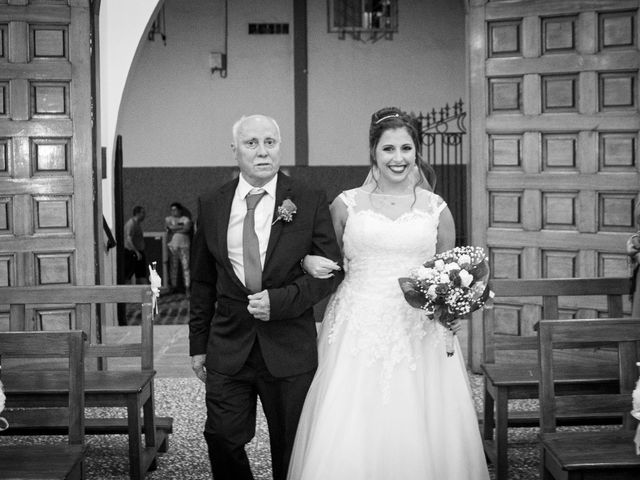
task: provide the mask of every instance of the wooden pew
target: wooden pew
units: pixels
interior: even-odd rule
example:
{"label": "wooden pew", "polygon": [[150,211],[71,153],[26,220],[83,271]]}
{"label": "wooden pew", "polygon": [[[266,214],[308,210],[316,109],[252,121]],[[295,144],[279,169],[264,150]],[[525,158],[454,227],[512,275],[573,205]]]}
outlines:
{"label": "wooden pew", "polygon": [[[158,454],[168,449],[168,436],[172,431],[173,419],[169,417],[156,417],[153,381],[155,374],[153,358],[153,329],[152,292],[148,285],[129,286],[67,286],[45,287],[10,287],[0,289],[0,305],[9,305],[11,328],[28,328],[27,311],[37,316],[38,309],[50,311],[56,308],[66,311],[73,310],[75,326],[83,330],[91,340],[86,349],[87,363],[115,357],[136,357],[140,359],[140,369],[106,369],[86,368],[85,403],[87,407],[125,407],[128,411],[126,417],[86,419],[86,433],[109,434],[123,433],[128,435],[130,476],[133,480],[143,478],[148,470],[156,468]],[[142,307],[141,341],[133,343],[110,343],[99,333],[95,316],[101,305],[137,302]],[[23,425],[18,411],[10,420],[14,426],[14,433],[33,434],[59,434],[65,427],[54,414],[42,413],[39,426]],[[17,378],[12,387],[12,394],[19,394],[21,388],[29,388]],[[61,389],[64,385],[61,373],[56,379]]]}
{"label": "wooden pew", "polygon": [[[66,425],[67,444],[29,445],[8,445],[4,442],[0,443],[0,479],[84,479],[84,461],[85,455],[84,432],[84,354],[85,336],[82,331],[65,331],[63,332],[0,332],[0,358],[2,362],[2,381],[7,392],[6,407],[18,407],[24,409],[23,422],[29,420],[29,413],[35,411],[30,407],[64,407],[59,410]],[[21,358],[27,362],[43,358],[64,358],[69,366],[62,374],[64,378],[64,388],[60,389],[54,388],[49,381],[48,372],[42,371],[33,374],[29,373],[29,382],[32,386],[31,391],[18,395],[13,394],[13,381],[20,376],[6,375],[11,367],[7,365],[8,358]],[[18,375],[25,376],[24,361],[18,367]],[[5,435],[11,435],[13,427],[10,419]]]}
{"label": "wooden pew", "polygon": [[[590,480],[614,479],[619,480],[640,479],[640,456],[635,454],[634,433],[636,421],[630,414],[632,407],[631,395],[637,379],[636,361],[640,358],[638,348],[640,340],[640,318],[607,319],[596,319],[541,321],[539,327],[540,368],[541,372],[540,398],[541,412],[541,479]],[[555,357],[560,350],[575,348],[582,344],[609,345],[613,342],[617,345],[618,388],[612,393],[599,392],[568,395],[556,395],[558,372],[562,370]],[[562,415],[575,414],[586,416],[611,414],[624,418],[621,428],[613,430],[569,431],[557,432],[558,420]]]}
{"label": "wooden pew", "polygon": [[[535,325],[541,318],[558,320],[564,312],[563,308],[573,312],[581,310],[595,314],[621,318],[623,310],[623,296],[630,292],[630,279],[626,278],[592,278],[491,280],[491,287],[495,294],[495,308],[483,311],[483,361],[481,368],[485,378],[483,422],[483,438],[486,455],[496,467],[496,480],[504,480],[508,478],[507,436],[509,427],[530,427],[539,425],[539,410],[521,411],[509,411],[510,399],[537,399],[540,379]],[[615,365],[604,358],[601,368],[593,369],[592,364],[567,361],[557,373],[557,392],[569,393],[576,388],[588,388],[615,387],[617,380]],[[587,423],[619,423],[619,417],[586,418],[576,415],[560,418],[562,425],[579,425]],[[514,324],[501,326],[512,331],[511,335],[497,334],[499,320],[506,322],[505,318],[497,319],[496,309],[501,304],[513,314],[508,320]]]}

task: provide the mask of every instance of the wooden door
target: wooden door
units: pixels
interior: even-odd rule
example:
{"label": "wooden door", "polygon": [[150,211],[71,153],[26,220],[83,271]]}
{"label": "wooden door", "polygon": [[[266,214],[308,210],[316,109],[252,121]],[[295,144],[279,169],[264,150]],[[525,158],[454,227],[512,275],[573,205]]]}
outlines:
{"label": "wooden door", "polygon": [[[639,0],[469,0],[468,21],[471,164],[471,232],[473,244],[487,246],[494,278],[554,278],[628,275],[629,269],[624,243],[633,230],[639,189],[638,146],[640,123],[638,113],[638,69],[640,64],[638,28]],[[503,308],[497,304],[496,316],[504,318],[502,334],[513,335],[531,332],[539,309],[526,306]],[[477,366],[481,359],[480,323],[472,322],[472,366]],[[568,305],[565,316],[597,315],[598,305]]]}
{"label": "wooden door", "polygon": [[[92,128],[90,0],[0,0],[0,286],[75,284],[93,285],[96,277],[94,192],[97,184],[94,177]],[[46,322],[46,316],[32,317],[30,328],[41,328]],[[59,318],[59,313],[53,312],[53,318]]]}

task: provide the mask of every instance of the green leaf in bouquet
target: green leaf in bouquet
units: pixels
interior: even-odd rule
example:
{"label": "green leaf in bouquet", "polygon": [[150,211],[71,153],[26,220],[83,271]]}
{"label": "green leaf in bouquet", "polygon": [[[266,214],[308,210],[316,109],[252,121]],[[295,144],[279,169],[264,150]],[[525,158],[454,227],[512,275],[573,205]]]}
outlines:
{"label": "green leaf in bouquet", "polygon": [[426,300],[422,292],[419,291],[416,286],[413,279],[407,277],[403,277],[398,279],[400,286],[406,300],[412,307],[420,309],[426,304]]}
{"label": "green leaf in bouquet", "polygon": [[451,322],[455,320],[455,315],[446,308],[437,308],[434,312],[434,319],[439,322],[445,327],[449,327]]}
{"label": "green leaf in bouquet", "polygon": [[488,278],[490,271],[489,266],[487,261],[482,261],[471,269],[469,272],[476,279],[483,279]]}
{"label": "green leaf in bouquet", "polygon": [[487,286],[481,298],[481,300],[486,308],[492,308],[493,306],[493,297],[491,296],[492,292],[488,283]]}
{"label": "green leaf in bouquet", "polygon": [[433,268],[435,265],[435,260],[433,259],[431,259],[423,263],[423,267],[428,268]]}
{"label": "green leaf in bouquet", "polygon": [[482,307],[487,308],[492,308],[492,302],[491,291],[490,287],[487,283],[482,293],[473,304],[471,311],[472,312]]}

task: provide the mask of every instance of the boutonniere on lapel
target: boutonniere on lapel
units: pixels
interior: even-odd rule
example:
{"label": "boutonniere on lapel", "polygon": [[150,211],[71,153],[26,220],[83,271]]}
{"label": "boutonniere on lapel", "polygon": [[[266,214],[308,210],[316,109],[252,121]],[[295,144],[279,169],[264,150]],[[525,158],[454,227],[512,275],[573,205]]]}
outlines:
{"label": "boutonniere on lapel", "polygon": [[286,198],[281,205],[277,207],[278,217],[273,221],[272,225],[281,220],[288,223],[293,220],[293,216],[297,211],[297,207],[294,202],[290,198]]}

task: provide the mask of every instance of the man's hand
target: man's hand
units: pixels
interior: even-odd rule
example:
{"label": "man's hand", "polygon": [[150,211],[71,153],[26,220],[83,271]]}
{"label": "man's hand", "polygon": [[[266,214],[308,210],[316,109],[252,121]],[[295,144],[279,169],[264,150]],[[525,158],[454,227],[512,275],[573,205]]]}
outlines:
{"label": "man's hand", "polygon": [[196,375],[202,382],[206,382],[206,367],[204,366],[206,358],[206,354],[200,354],[191,356],[191,365],[192,369]]}
{"label": "man's hand", "polygon": [[263,321],[269,321],[270,317],[270,302],[269,295],[267,290],[264,290],[248,296],[249,304],[247,308],[249,312],[256,318]]}

